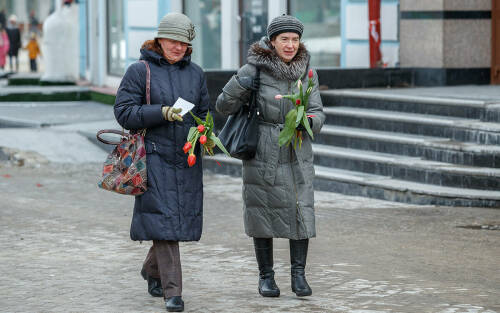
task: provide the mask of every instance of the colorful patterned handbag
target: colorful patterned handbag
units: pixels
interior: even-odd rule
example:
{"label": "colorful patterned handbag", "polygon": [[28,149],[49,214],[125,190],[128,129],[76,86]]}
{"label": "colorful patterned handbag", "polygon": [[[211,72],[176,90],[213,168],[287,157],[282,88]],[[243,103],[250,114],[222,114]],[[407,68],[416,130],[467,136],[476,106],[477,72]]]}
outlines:
{"label": "colorful patterned handbag", "polygon": [[[97,134],[97,139],[106,144],[117,145],[114,149],[108,156],[103,166],[102,178],[97,185],[101,188],[122,194],[137,196],[143,194],[147,189],[146,149],[145,148],[144,138],[146,133],[146,128],[134,133],[125,133],[124,131],[112,130],[100,130]],[[146,81],[146,94],[147,104],[150,104],[150,69],[147,61],[139,60],[146,65],[147,72]],[[106,133],[118,134],[122,139],[118,142],[107,141],[99,136]]]}

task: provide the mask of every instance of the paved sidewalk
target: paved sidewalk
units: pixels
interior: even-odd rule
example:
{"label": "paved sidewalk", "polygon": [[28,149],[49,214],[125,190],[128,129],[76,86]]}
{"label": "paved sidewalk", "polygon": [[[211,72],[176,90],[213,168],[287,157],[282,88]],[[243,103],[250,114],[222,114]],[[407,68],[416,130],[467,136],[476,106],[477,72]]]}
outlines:
{"label": "paved sidewalk", "polygon": [[[472,208],[455,208],[409,205],[321,192],[316,192],[316,205],[318,237],[312,240],[307,269],[308,279],[313,289],[313,296],[299,299],[290,291],[288,245],[286,240],[276,240],[275,253],[276,278],[283,294],[277,299],[261,298],[257,292],[257,269],[251,240],[243,232],[241,201],[241,179],[205,173],[204,233],[200,242],[181,244],[186,312],[335,312],[368,313],[394,312],[485,313],[500,312],[500,231],[458,228],[463,225],[485,225],[500,222],[500,210]],[[99,190],[95,185],[100,172],[100,163],[76,164],[53,163],[34,167],[11,166],[0,162],[0,201],[2,205],[0,223],[0,307],[2,312],[164,312],[163,300],[147,295],[146,284],[139,275],[141,263],[151,243],[130,241],[128,232],[134,198]]]}
{"label": "paved sidewalk", "polygon": [[[288,244],[286,240],[276,240],[275,247],[276,278],[283,294],[277,299],[261,298],[257,292],[257,268],[251,240],[244,234],[242,219],[241,179],[207,173],[204,178],[205,188],[204,233],[200,242],[181,244],[186,312],[338,312],[361,313],[403,312],[474,313],[500,313],[500,231],[481,229],[500,224],[500,210],[494,209],[416,206],[316,191],[317,238],[312,240],[307,269],[308,279],[313,289],[313,296],[299,300],[290,290]],[[0,118],[15,123],[20,120],[33,126],[48,125],[40,128],[0,128],[0,143],[0,151],[0,312],[164,312],[163,300],[147,295],[146,283],[139,275],[141,264],[151,243],[131,242],[128,235],[134,198],[114,194],[98,189],[96,185],[106,153],[89,141],[100,128],[119,128],[113,118],[111,106],[80,103],[0,103]],[[3,153],[14,153],[20,167],[1,161]]]}

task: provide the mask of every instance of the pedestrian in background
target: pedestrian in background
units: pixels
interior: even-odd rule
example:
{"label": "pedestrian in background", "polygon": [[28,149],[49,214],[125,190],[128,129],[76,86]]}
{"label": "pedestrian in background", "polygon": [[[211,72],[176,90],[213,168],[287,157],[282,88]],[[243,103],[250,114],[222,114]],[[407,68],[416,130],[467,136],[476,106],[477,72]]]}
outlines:
{"label": "pedestrian in background", "polygon": [[38,20],[35,15],[35,11],[33,10],[31,10],[29,20],[29,29],[30,33],[34,33],[38,35],[39,35],[39,30],[40,24]]}
{"label": "pedestrian in background", "polygon": [[8,53],[10,45],[7,33],[0,23],[0,69],[3,71],[5,67],[6,61],[6,57]]}
{"label": "pedestrian in background", "polygon": [[6,20],[5,9],[1,9],[0,12],[0,27],[2,28],[6,28],[7,24],[6,26]]}
{"label": "pedestrian in background", "polygon": [[37,56],[41,54],[40,49],[38,43],[36,39],[36,34],[33,32],[29,41],[25,48],[26,49],[28,50],[28,55],[30,62],[30,68],[31,72],[37,72]]}
{"label": "pedestrian in background", "polygon": [[141,48],[141,59],[149,64],[151,71],[151,105],[146,104],[146,65],[139,62],[130,65],[123,78],[117,92],[114,110],[118,123],[126,129],[133,130],[146,129],[145,141],[147,156],[147,167],[148,189],[144,194],[136,197],[130,233],[132,240],[141,241],[152,240],[153,244],[143,264],[141,272],[144,279],[148,281],[148,291],[153,296],[164,296],[167,310],[171,312],[183,311],[184,305],[182,298],[182,275],[179,248],[179,241],[197,241],[201,238],[203,215],[203,182],[202,163],[199,146],[194,150],[198,160],[192,168],[188,166],[186,157],[182,149],[190,128],[197,125],[191,115],[187,114],[182,117],[178,114],[181,109],[171,108],[179,97],[194,104],[193,114],[204,119],[209,109],[209,98],[204,74],[202,69],[191,61],[192,48],[190,43],[195,37],[194,25],[188,17],[179,13],[169,13],[162,18],[155,39],[146,41]]}
{"label": "pedestrian in background", "polygon": [[[280,291],[274,279],[273,260],[273,238],[289,238],[291,269],[291,289],[298,296],[310,296],[312,291],[305,278],[305,270],[309,240],[316,235],[315,225],[313,181],[314,177],[313,157],[311,140],[305,131],[301,148],[294,149],[292,145],[278,146],[278,137],[285,120],[285,116],[295,105],[285,99],[275,99],[276,95],[298,93],[298,87],[295,83],[299,78],[306,79],[310,56],[305,47],[300,41],[304,26],[299,20],[292,16],[284,15],[273,19],[267,29],[267,35],[250,47],[246,64],[230,79],[217,99],[216,108],[219,112],[226,114],[236,114],[243,105],[247,106],[252,90],[257,90],[257,100],[259,111],[259,140],[255,159],[243,160],[243,173],[244,226],[246,234],[253,238],[254,245],[259,271],[259,293],[265,297],[276,297],[280,295]],[[313,133],[320,133],[325,117],[319,92],[317,74],[313,71],[314,88],[309,98],[307,113]],[[256,79],[257,67],[260,71],[260,79]]]}
{"label": "pedestrian in background", "polygon": [[[18,72],[19,68],[18,52],[22,45],[21,42],[21,36],[20,31],[17,25],[17,18],[14,14],[9,17],[9,27],[6,29],[9,40],[10,46],[8,54],[9,56],[9,64],[11,72]],[[14,70],[13,63],[13,59],[15,59],[15,68]]]}

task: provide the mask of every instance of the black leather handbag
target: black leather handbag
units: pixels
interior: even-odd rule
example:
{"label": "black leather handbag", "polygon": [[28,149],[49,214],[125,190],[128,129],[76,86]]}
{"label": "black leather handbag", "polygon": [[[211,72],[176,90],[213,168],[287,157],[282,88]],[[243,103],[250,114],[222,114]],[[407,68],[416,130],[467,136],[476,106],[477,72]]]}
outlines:
{"label": "black leather handbag", "polygon": [[[256,153],[259,138],[258,119],[258,105],[256,101],[258,89],[251,93],[249,101],[249,105],[242,105],[241,109],[236,113],[229,116],[223,128],[219,134],[219,138],[226,149],[232,157],[243,160],[248,160],[254,158]],[[256,78],[259,78],[260,74],[260,70],[257,68]]]}

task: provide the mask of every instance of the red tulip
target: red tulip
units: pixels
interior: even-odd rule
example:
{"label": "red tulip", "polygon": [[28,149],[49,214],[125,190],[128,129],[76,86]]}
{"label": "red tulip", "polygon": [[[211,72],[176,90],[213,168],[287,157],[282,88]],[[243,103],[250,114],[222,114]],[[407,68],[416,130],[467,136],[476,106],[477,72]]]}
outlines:
{"label": "red tulip", "polygon": [[296,105],[300,105],[301,104],[301,100],[299,99],[296,100]]}
{"label": "red tulip", "polygon": [[192,146],[191,142],[186,142],[183,148],[184,153],[188,153],[188,152],[192,147]]}
{"label": "red tulip", "polygon": [[199,141],[202,145],[206,144],[207,140],[207,137],[205,135],[201,135],[203,136],[200,136]]}
{"label": "red tulip", "polygon": [[190,154],[188,157],[187,161],[190,168],[191,167],[196,163],[196,156],[194,154]]}
{"label": "red tulip", "polygon": [[203,124],[199,124],[197,128],[200,133],[204,132],[205,128]]}
{"label": "red tulip", "polygon": [[313,77],[313,72],[311,68],[308,73],[309,80],[310,79]]}

